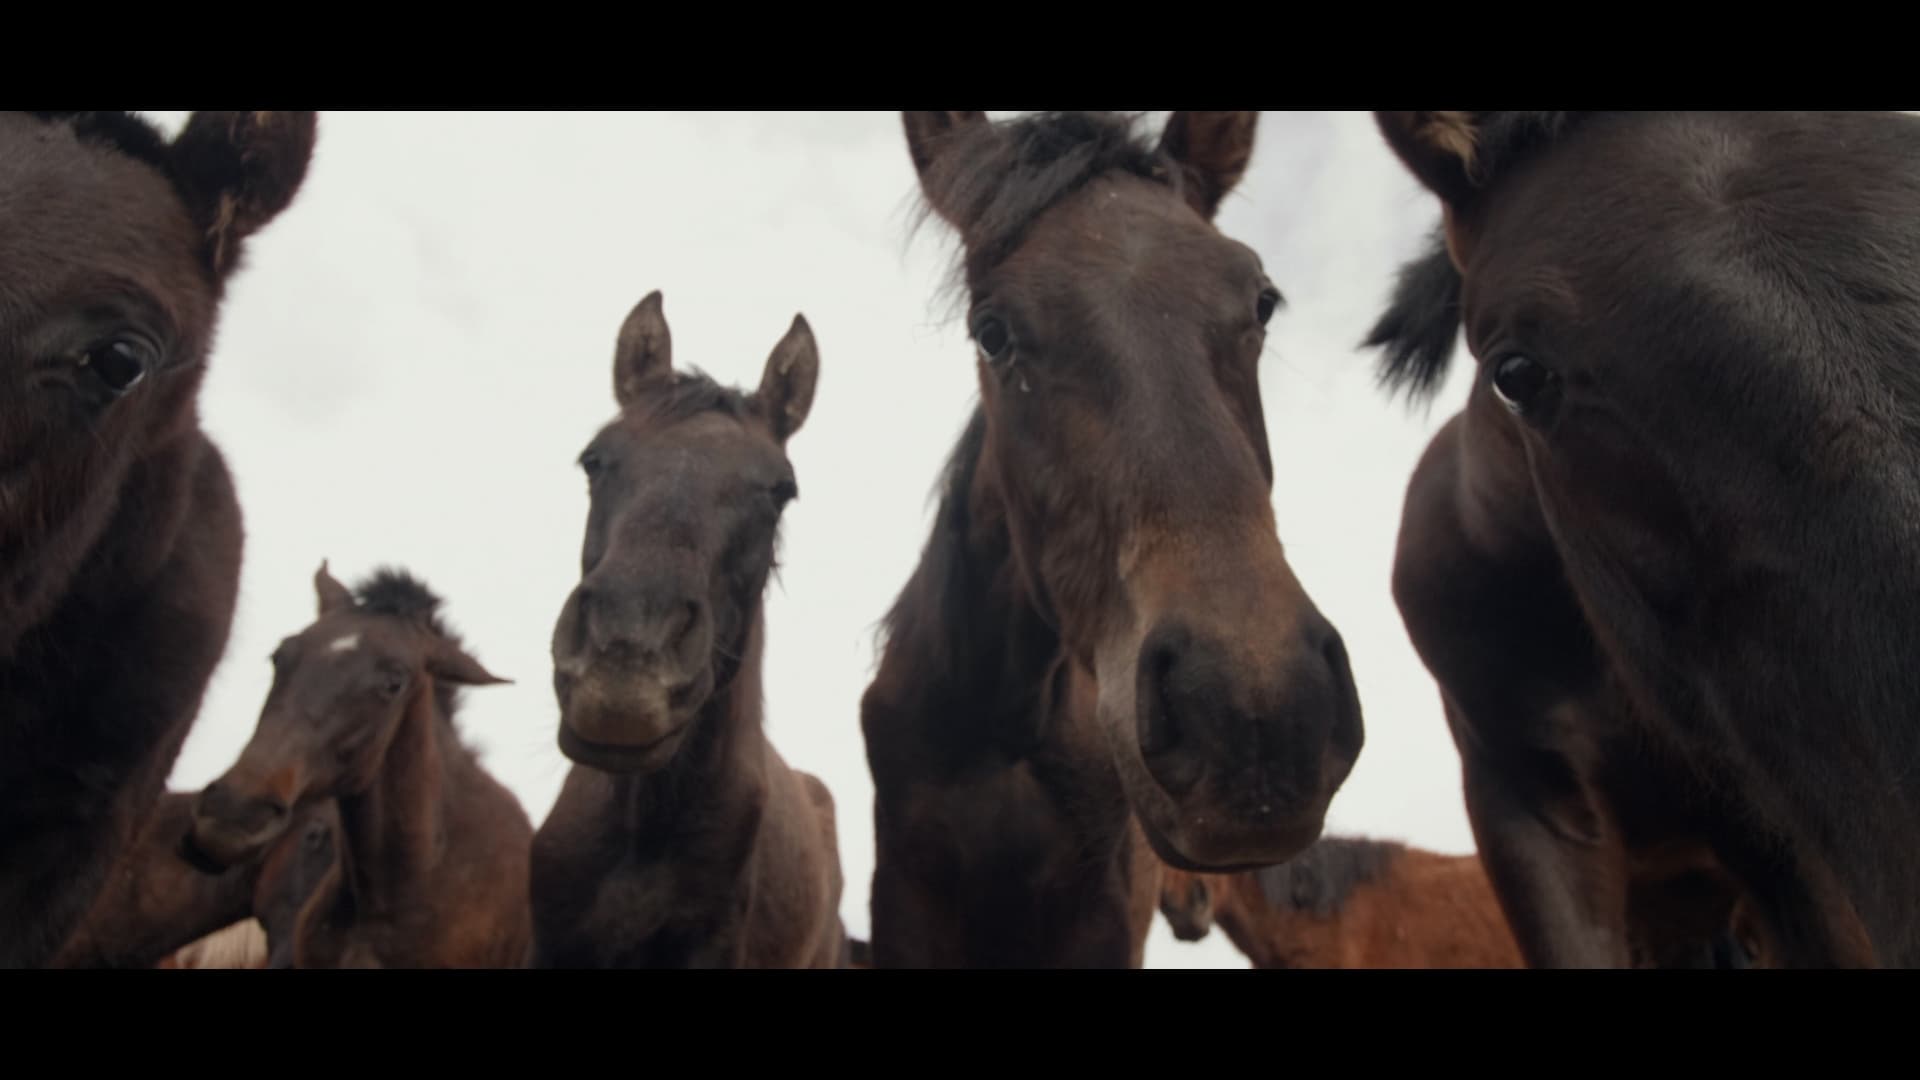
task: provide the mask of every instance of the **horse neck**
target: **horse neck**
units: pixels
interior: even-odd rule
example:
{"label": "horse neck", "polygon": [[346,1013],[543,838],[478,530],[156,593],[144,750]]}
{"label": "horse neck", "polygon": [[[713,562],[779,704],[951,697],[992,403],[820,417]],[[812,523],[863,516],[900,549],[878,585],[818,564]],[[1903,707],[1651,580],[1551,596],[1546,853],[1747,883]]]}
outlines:
{"label": "horse neck", "polygon": [[623,829],[639,840],[683,825],[687,819],[736,802],[764,784],[766,739],[763,727],[763,696],[764,608],[756,603],[745,637],[736,653],[740,658],[732,675],[711,694],[692,722],[686,743],[663,769],[645,776],[617,776],[615,805],[620,808]]}
{"label": "horse neck", "polygon": [[439,862],[447,840],[445,827],[452,782],[464,753],[455,743],[440,712],[432,678],[422,680],[385,753],[373,784],[359,794],[338,800],[347,855],[345,861],[356,901],[377,911],[387,909],[425,879]]}
{"label": "horse neck", "polygon": [[908,677],[886,680],[891,707],[934,724],[939,742],[948,742],[957,735],[1026,742],[1035,736],[1030,725],[1048,719],[1039,711],[1058,712],[1062,703],[1044,697],[1048,680],[1062,658],[1062,643],[1017,567],[1004,499],[993,480],[992,451],[982,446],[964,491],[945,494],[935,528],[948,534],[935,536],[912,585],[922,606],[915,627],[899,641],[899,671]]}

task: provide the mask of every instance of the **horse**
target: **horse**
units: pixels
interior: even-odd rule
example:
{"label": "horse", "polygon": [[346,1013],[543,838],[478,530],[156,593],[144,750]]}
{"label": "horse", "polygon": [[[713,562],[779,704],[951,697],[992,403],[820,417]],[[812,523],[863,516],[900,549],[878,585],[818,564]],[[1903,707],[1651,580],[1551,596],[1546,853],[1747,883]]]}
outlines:
{"label": "horse", "polygon": [[768,357],[759,386],[750,394],[674,369],[663,295],[654,290],[632,308],[618,335],[612,380],[620,415],[601,429],[579,458],[591,493],[579,582],[566,599],[551,638],[560,750],[573,762],[557,802],[533,840],[531,892],[536,922],[534,967],[833,968],[844,966],[848,945],[838,911],[843,888],[834,801],[819,779],[788,766],[763,730],[764,589],[773,568],[781,514],[799,492],[785,446],[808,416],[818,379],[818,350],[808,322],[799,314]]}
{"label": "horse", "polygon": [[531,909],[524,886],[533,826],[515,797],[491,775],[461,740],[455,722],[459,689],[505,683],[474,659],[438,614],[442,601],[424,583],[402,570],[380,569],[351,590],[333,577],[324,561],[314,577],[319,612],[313,624],[282,641],[271,657],[275,675],[254,734],[232,767],[198,794],[179,852],[205,872],[217,874],[264,857],[286,833],[298,810],[317,801],[338,806],[338,868],[294,865],[322,894],[320,908],[302,902],[299,939],[285,944],[299,967],[455,968],[523,966],[531,935]]}
{"label": "horse", "polygon": [[1786,967],[1908,966],[1920,961],[1920,866],[1908,857],[1920,835],[1920,669],[1908,656],[1920,579],[1920,118],[1888,114],[1404,111],[1375,114],[1386,145],[1441,205],[1442,222],[1425,253],[1404,267],[1388,307],[1367,337],[1388,388],[1431,401],[1462,329],[1476,366],[1465,406],[1434,437],[1408,484],[1391,589],[1414,644],[1441,691],[1477,844],[1528,962],[1537,968],[1696,964],[1745,909],[1768,961]]}
{"label": "horse", "polygon": [[317,137],[312,112],[200,112],[169,142],[149,122],[125,112],[0,113],[0,234],[7,238],[0,278],[0,969],[46,965],[80,924],[111,869],[160,795],[228,639],[238,586],[243,527],[231,477],[218,450],[199,427],[196,402],[226,285],[240,266],[248,239],[293,202]]}
{"label": "horse", "polygon": [[230,957],[240,931],[227,932],[243,924],[257,925],[262,936],[257,966],[289,966],[269,963],[268,939],[283,946],[274,954],[283,956],[297,931],[300,912],[312,906],[334,863],[337,813],[331,802],[311,804],[299,809],[299,819],[266,858],[237,865],[211,876],[194,868],[179,856],[178,839],[191,825],[194,794],[170,791],[161,797],[130,847],[123,853],[85,918],[51,963],[56,967],[144,969],[155,967],[236,966],[212,957]]}
{"label": "horse", "polygon": [[1195,874],[1170,868],[1165,872],[1160,909],[1179,941],[1202,941],[1216,922],[1256,969],[1338,969],[1524,968],[1519,949],[1477,855],[1449,856],[1365,837],[1327,836],[1286,864],[1228,875]]}
{"label": "horse", "polygon": [[879,667],[860,704],[875,798],[876,860],[871,899],[875,967],[1139,967],[1152,921],[1161,862],[1193,870],[1237,869],[1283,861],[1313,842],[1364,741],[1361,711],[1343,642],[1287,566],[1271,506],[1272,468],[1257,374],[1268,322],[1283,302],[1253,249],[1220,233],[1212,219],[1251,161],[1257,112],[1175,112],[1156,143],[1136,132],[1136,118],[1074,111],[991,123],[982,112],[905,112],[902,123],[926,208],[957,234],[980,398],[943,471],[935,520],[918,564],[883,622]]}

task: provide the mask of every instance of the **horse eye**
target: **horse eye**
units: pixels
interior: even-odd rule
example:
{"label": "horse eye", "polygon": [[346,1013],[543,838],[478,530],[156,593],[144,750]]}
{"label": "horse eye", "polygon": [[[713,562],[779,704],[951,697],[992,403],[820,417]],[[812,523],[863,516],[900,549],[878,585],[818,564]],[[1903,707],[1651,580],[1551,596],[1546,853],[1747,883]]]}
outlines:
{"label": "horse eye", "polygon": [[579,466],[584,470],[590,481],[598,477],[605,468],[603,458],[591,451],[587,451],[581,455],[578,462]]}
{"label": "horse eye", "polygon": [[78,366],[89,371],[116,397],[126,394],[143,381],[155,361],[152,350],[136,339],[118,338],[89,348],[78,358]]}
{"label": "horse eye", "polygon": [[1283,300],[1281,293],[1275,288],[1270,286],[1263,290],[1257,301],[1256,314],[1259,323],[1263,326],[1267,325]]}
{"label": "horse eye", "polygon": [[797,484],[791,479],[783,479],[773,486],[771,493],[776,505],[783,505],[798,497]]}
{"label": "horse eye", "polygon": [[1005,323],[1000,319],[991,315],[980,315],[971,326],[971,333],[978,346],[990,361],[1001,361],[1011,348],[1011,335]]}
{"label": "horse eye", "polygon": [[1558,382],[1558,376],[1548,368],[1527,356],[1515,354],[1500,360],[1492,372],[1491,385],[1495,394],[1508,409],[1518,417],[1536,413]]}

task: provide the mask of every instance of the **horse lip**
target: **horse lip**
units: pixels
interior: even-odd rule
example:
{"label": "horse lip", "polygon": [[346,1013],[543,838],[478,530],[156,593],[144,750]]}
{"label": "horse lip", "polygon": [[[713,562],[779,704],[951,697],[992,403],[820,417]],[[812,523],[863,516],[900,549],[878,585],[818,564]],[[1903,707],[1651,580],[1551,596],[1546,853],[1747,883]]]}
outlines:
{"label": "horse lip", "polygon": [[619,745],[593,741],[579,735],[563,721],[560,727],[560,743],[563,754],[577,763],[606,772],[637,772],[648,768],[650,759],[661,749],[684,735],[690,725],[684,724],[644,744],[632,745]]}

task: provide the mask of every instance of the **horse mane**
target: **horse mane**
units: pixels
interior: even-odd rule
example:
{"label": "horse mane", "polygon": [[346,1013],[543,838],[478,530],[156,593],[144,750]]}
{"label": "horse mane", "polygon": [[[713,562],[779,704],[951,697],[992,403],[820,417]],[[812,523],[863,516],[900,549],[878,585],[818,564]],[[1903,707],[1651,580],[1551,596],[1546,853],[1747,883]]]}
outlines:
{"label": "horse mane", "polygon": [[932,529],[914,572],[882,620],[881,630],[884,642],[909,648],[929,672],[949,676],[963,666],[955,662],[957,649],[966,648],[973,637],[963,623],[970,586],[966,554],[967,540],[972,521],[969,494],[986,441],[986,417],[983,408],[976,407],[950,454],[933,494],[939,501]]}
{"label": "horse mane", "polygon": [[1097,177],[1116,170],[1167,185],[1178,191],[1185,172],[1137,129],[1140,115],[1067,111],[1047,112],[959,129],[925,176],[916,229],[937,211],[965,238],[948,290],[958,292],[1011,253],[1037,217]]}
{"label": "horse mane", "polygon": [[649,387],[635,403],[638,414],[648,419],[661,422],[675,422],[714,411],[736,419],[744,419],[754,413],[754,407],[751,394],[720,384],[704,372],[675,370],[664,387]]}
{"label": "horse mane", "polygon": [[1376,880],[1409,849],[1404,843],[1357,837],[1326,836],[1289,862],[1254,871],[1254,877],[1268,903],[1275,909],[1307,913],[1322,918],[1332,917],[1340,911],[1354,888]]}
{"label": "horse mane", "polygon": [[[1404,391],[1411,402],[1430,401],[1450,367],[1461,322],[1460,301],[1461,277],[1447,250],[1443,230],[1435,227],[1423,252],[1402,266],[1386,309],[1372,328],[1360,347],[1383,350],[1377,377],[1390,394]],[[1485,184],[1530,153],[1561,138],[1590,113],[1505,111],[1475,113],[1473,171],[1477,183]]]}
{"label": "horse mane", "polygon": [[[426,584],[403,569],[392,567],[379,567],[353,589],[356,605],[363,613],[396,618],[413,622],[458,649],[465,650],[460,637],[449,628],[438,613],[443,601]],[[451,726],[458,705],[461,686],[437,678],[434,683],[436,700],[442,719]]]}
{"label": "horse mane", "polygon": [[172,175],[172,162],[169,143],[158,127],[146,118],[125,111],[30,111],[29,115],[46,122],[68,124],[80,141],[113,150]]}

